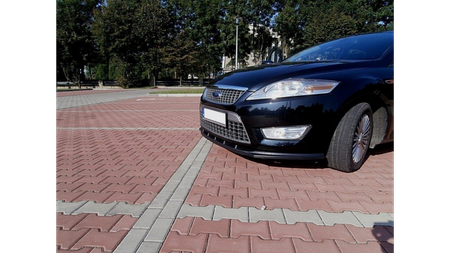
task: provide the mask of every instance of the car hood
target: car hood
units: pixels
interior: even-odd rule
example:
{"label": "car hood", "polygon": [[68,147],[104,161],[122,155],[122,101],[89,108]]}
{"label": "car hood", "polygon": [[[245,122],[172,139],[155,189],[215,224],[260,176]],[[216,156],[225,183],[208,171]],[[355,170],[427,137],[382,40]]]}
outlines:
{"label": "car hood", "polygon": [[294,62],[256,66],[237,70],[220,76],[209,85],[214,86],[226,85],[246,88],[250,91],[255,91],[268,84],[284,79],[292,77],[301,77],[308,78],[312,76],[319,79],[321,74],[352,68],[360,68],[369,63],[355,62],[329,61],[331,62]]}

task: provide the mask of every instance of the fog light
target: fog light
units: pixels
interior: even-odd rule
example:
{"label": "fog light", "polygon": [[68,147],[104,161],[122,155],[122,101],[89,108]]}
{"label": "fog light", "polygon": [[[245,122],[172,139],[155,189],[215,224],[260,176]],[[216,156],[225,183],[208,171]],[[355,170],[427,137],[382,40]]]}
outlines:
{"label": "fog light", "polygon": [[281,140],[300,140],[304,137],[311,127],[310,125],[302,125],[302,126],[280,127],[265,128],[261,128],[264,138],[268,139]]}

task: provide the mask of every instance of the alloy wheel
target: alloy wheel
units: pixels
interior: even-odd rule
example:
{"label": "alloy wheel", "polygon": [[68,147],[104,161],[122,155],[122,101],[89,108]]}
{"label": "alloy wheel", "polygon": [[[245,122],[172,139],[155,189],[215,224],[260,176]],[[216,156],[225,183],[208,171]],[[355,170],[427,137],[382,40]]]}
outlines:
{"label": "alloy wheel", "polygon": [[371,129],[371,124],[369,116],[367,114],[363,114],[365,115],[362,115],[359,121],[355,131],[353,141],[352,158],[354,163],[358,163],[364,156],[369,146]]}

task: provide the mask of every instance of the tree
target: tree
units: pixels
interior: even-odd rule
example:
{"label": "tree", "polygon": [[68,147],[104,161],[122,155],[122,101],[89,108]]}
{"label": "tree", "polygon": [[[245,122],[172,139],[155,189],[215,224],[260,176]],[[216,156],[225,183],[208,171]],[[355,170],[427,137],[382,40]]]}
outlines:
{"label": "tree", "polygon": [[141,79],[151,76],[153,77],[153,84],[156,85],[156,79],[161,68],[160,60],[161,56],[161,49],[167,40],[168,26],[170,24],[167,11],[161,6],[161,1],[155,0],[110,0],[107,5],[102,6],[101,10],[96,12],[94,30],[99,44],[100,50],[108,65],[113,63],[117,71],[119,84],[124,87],[132,87],[140,85]]}
{"label": "tree", "polygon": [[358,22],[362,22],[354,17],[356,16],[351,14],[355,9],[351,8],[352,4],[345,1],[316,2],[317,6],[314,9],[314,15],[308,19],[309,21],[305,30],[304,42],[302,47],[310,47],[320,43],[343,37],[345,37],[359,33],[358,26]]}
{"label": "tree", "polygon": [[100,75],[96,78],[103,80],[108,79],[112,79],[109,71],[110,67],[111,55],[112,37],[114,24],[113,23],[113,16],[110,12],[108,6],[104,4],[98,8],[94,12],[94,21],[92,25],[92,29],[95,41],[99,51],[101,58],[99,62],[97,67],[100,71]]}
{"label": "tree", "polygon": [[[251,20],[252,20],[249,9],[250,7],[246,1],[232,0],[224,2],[224,16],[219,24],[221,43],[221,53],[233,59],[235,58],[236,44],[236,26],[238,26],[238,61],[243,66],[245,66],[248,55],[252,52],[251,40],[251,36],[249,32],[249,25]],[[239,19],[239,23],[236,25],[236,19]],[[235,60],[232,61],[234,64]]]}
{"label": "tree", "polygon": [[[239,63],[244,67],[251,52],[255,57],[251,59],[256,64],[260,63],[266,52],[278,38],[272,38],[272,29],[280,36],[281,46],[285,56],[305,48],[326,41],[354,34],[393,29],[393,1],[373,0],[234,0],[107,0],[57,0],[57,59],[58,73],[64,73],[67,80],[78,82],[83,79],[85,66],[97,64],[94,70],[99,78],[116,78],[122,87],[130,87],[139,85],[143,79],[153,79],[154,86],[159,74],[165,67],[175,71],[179,79],[188,74],[196,74],[201,77],[217,72],[221,64],[221,57],[224,55],[234,59],[236,47],[236,25],[239,30]],[[238,17],[239,24],[235,25]]]}
{"label": "tree", "polygon": [[224,12],[223,5],[224,1],[220,0],[204,0],[198,1],[176,0],[167,1],[167,7],[170,11],[170,16],[174,18],[172,21],[174,29],[172,36],[173,39],[181,33],[185,33],[184,36],[194,43],[194,51],[201,56],[194,59],[195,63],[190,67],[190,71],[192,71],[200,77],[207,75],[212,72],[216,72],[220,68],[221,42],[219,24],[223,18]]}
{"label": "tree", "polygon": [[144,74],[151,75],[153,78],[153,85],[156,86],[156,80],[161,69],[162,48],[166,45],[169,40],[170,26],[168,11],[162,7],[160,1],[156,0],[143,0],[140,6],[137,10],[135,19],[136,23],[136,34],[138,41],[138,46],[137,50],[141,53],[141,61],[144,67]]}
{"label": "tree", "polygon": [[175,70],[175,75],[178,75],[180,82],[181,87],[183,75],[187,75],[194,64],[194,60],[199,56],[195,49],[194,43],[185,32],[181,32],[176,38],[174,38],[170,44],[163,48],[163,58],[160,60],[167,66]]}
{"label": "tree", "polygon": [[275,40],[272,36],[271,31],[272,26],[271,21],[275,14],[275,8],[273,7],[276,1],[268,0],[250,0],[248,4],[250,5],[250,13],[251,35],[251,46],[254,57],[253,62],[257,64],[262,62],[266,50],[270,48]]}
{"label": "tree", "polygon": [[393,29],[393,1],[351,0],[338,0],[334,1],[324,0],[287,0],[279,1],[278,7],[279,13],[275,20],[276,22],[276,31],[281,35],[285,53],[290,54],[289,50],[291,49],[295,52],[326,41],[360,33],[365,33]]}
{"label": "tree", "polygon": [[216,73],[221,65],[220,56],[221,58],[221,48],[220,46],[221,42],[219,25],[224,14],[223,4],[221,0],[205,0],[199,4],[193,2],[189,3],[192,14],[187,16],[187,26],[184,30],[189,33],[189,35],[195,44],[198,52],[202,56],[197,59],[196,67],[197,66],[196,72],[203,77],[205,72],[208,77],[211,72]]}
{"label": "tree", "polygon": [[102,7],[104,17],[103,20],[107,20],[108,24],[99,27],[105,28],[106,27],[109,29],[100,32],[105,33],[109,33],[104,36],[110,39],[106,42],[111,43],[106,45],[108,51],[111,57],[111,62],[115,65],[117,72],[117,77],[119,85],[126,88],[136,86],[141,79],[143,67],[140,63],[139,42],[136,30],[136,13],[141,1],[127,0],[110,0],[107,5]]}
{"label": "tree", "polygon": [[57,66],[64,74],[66,80],[74,82],[81,86],[80,82],[84,77],[84,67],[90,62],[96,61],[97,52],[91,30],[91,25],[93,21],[93,12],[100,2],[97,0],[57,0]]}

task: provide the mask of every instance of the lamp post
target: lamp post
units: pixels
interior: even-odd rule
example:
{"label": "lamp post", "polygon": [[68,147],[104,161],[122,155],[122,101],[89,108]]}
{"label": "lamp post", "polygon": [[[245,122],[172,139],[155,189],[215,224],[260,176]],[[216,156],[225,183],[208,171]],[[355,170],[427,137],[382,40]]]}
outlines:
{"label": "lamp post", "polygon": [[235,55],[236,53],[235,58],[235,68],[237,71],[238,67],[238,30],[239,18],[236,18],[236,50]]}

